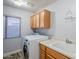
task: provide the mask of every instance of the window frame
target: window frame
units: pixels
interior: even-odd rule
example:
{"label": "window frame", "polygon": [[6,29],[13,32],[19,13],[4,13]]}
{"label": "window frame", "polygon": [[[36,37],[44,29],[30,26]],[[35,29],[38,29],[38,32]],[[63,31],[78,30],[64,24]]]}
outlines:
{"label": "window frame", "polygon": [[[4,24],[5,28],[5,35],[4,39],[9,39],[16,38],[20,38],[21,36],[21,17],[13,16],[9,16],[3,15],[5,18],[5,26]],[[19,36],[13,37],[7,37],[7,27],[8,23],[7,25],[8,19],[7,20],[8,17],[17,18],[18,18],[20,22],[19,26],[20,24],[19,29]]]}

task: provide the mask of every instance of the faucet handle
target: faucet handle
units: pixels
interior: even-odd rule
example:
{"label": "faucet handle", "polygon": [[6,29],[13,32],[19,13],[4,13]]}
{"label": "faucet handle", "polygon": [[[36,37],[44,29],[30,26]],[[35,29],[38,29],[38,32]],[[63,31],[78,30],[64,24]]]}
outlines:
{"label": "faucet handle", "polygon": [[66,39],[66,43],[72,44],[72,41],[67,38]]}

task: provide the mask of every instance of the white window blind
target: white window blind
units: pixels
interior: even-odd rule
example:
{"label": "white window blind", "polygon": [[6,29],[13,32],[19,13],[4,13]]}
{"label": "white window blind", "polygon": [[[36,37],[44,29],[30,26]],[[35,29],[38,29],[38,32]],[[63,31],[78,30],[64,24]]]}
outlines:
{"label": "white window blind", "polygon": [[16,17],[14,17],[6,16],[6,17],[5,21],[6,19],[5,26],[6,31],[5,29],[6,32],[5,33],[5,38],[9,38],[20,37],[21,35],[21,31],[19,30],[21,30],[20,26],[21,28],[20,23],[20,18]]}

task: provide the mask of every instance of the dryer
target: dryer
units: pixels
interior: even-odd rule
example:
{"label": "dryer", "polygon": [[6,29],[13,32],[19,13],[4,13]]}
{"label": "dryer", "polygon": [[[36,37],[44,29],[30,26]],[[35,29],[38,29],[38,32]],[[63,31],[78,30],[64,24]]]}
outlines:
{"label": "dryer", "polygon": [[40,58],[39,55],[40,57],[39,52],[39,42],[45,40],[49,39],[48,38],[48,36],[42,35],[30,35],[26,36],[23,36],[23,45],[25,41],[26,43],[27,41],[26,46],[27,44],[27,49],[25,49],[29,52],[25,55],[28,55],[28,58],[26,59],[39,59]]}

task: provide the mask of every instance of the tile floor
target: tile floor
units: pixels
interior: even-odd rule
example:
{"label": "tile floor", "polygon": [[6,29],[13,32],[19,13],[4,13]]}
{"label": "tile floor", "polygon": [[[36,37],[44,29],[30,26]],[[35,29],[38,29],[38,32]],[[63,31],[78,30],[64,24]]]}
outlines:
{"label": "tile floor", "polygon": [[22,52],[19,52],[15,53],[5,57],[2,58],[4,59],[24,59],[23,53]]}

